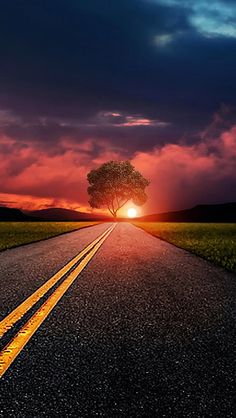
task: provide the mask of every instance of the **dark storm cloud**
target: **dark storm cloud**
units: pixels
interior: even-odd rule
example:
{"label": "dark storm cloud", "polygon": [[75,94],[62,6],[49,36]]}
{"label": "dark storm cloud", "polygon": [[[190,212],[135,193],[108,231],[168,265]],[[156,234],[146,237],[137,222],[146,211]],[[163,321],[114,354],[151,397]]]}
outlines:
{"label": "dark storm cloud", "polygon": [[[63,122],[49,119],[31,120],[31,123],[13,123],[14,119],[11,114],[8,122],[0,126],[0,134],[4,135],[14,141],[14,148],[20,149],[26,147],[31,144],[49,155],[58,155],[63,154],[69,149],[73,149],[74,152],[84,153],[88,153],[95,157],[103,153],[104,143],[106,143],[106,149],[120,151],[126,158],[130,158],[138,151],[150,150],[155,146],[161,147],[166,144],[171,143],[194,144],[202,141],[206,137],[217,138],[224,132],[226,132],[234,126],[236,118],[236,109],[222,104],[220,109],[213,116],[209,124],[200,131],[188,132],[185,134],[180,126],[161,122],[121,115],[112,118],[108,115],[107,122],[105,117],[98,116],[90,119],[86,122],[77,124],[63,120]],[[87,150],[83,150],[78,145],[86,140],[92,141],[93,146]],[[5,155],[11,152],[8,143],[0,144],[0,152]],[[127,125],[127,119],[131,117],[131,125]],[[118,119],[119,123],[115,120]]]}
{"label": "dark storm cloud", "polygon": [[[24,107],[31,104],[27,111],[55,114],[69,112],[75,115],[85,113],[94,109],[118,107],[132,108],[138,99],[138,108],[146,92],[146,78],[155,58],[155,47],[152,42],[154,35],[167,30],[174,32],[180,27],[186,28],[186,19],[179,11],[164,7],[137,0],[122,0],[118,2],[98,1],[68,1],[46,2],[27,1],[21,2],[16,0],[2,4],[1,17],[1,52],[2,60],[1,71],[6,89],[2,93],[5,98],[13,95],[10,99],[19,112],[22,105],[22,98],[14,95],[24,95]],[[140,98],[137,93],[137,83],[139,84]]]}
{"label": "dark storm cloud", "polygon": [[[58,142],[62,136],[69,135],[79,142],[85,137],[106,138],[116,146],[123,143],[129,153],[138,149],[150,149],[155,145],[170,141],[176,142],[186,134],[192,140],[195,131],[203,128],[209,122],[211,114],[217,110],[222,102],[234,104],[236,95],[235,81],[236,63],[236,39],[223,33],[213,37],[208,34],[214,29],[210,24],[207,34],[202,33],[201,14],[207,2],[197,2],[132,0],[109,1],[105,0],[62,0],[52,1],[42,0],[8,1],[1,1],[0,34],[1,77],[0,108],[13,112],[21,121],[10,120],[4,128],[6,134],[22,140],[29,139],[43,142],[45,147]],[[166,127],[154,126],[105,126],[99,125],[89,126],[91,120],[102,111],[116,111],[166,122]],[[215,14],[208,7],[207,12],[212,20],[215,15],[219,21],[219,13]],[[43,117],[47,118],[43,123],[37,119]],[[223,7],[224,17],[228,15]],[[216,2],[222,7],[222,2]]]}
{"label": "dark storm cloud", "polygon": [[[169,141],[177,142],[181,133],[180,129],[173,132],[172,127],[157,128],[156,126],[132,126],[94,125],[81,124],[80,126],[62,126],[58,123],[48,121],[44,124],[31,124],[24,126],[16,124],[11,124],[0,130],[2,133],[20,143],[33,143],[48,153],[63,154],[68,147],[62,144],[64,138],[70,138],[70,144],[78,144],[82,141],[89,138],[93,140],[96,145],[96,149],[99,149],[99,140],[106,141],[110,149],[122,149],[123,152],[127,152],[127,159],[138,150],[144,150],[152,148],[157,142],[160,146]],[[93,155],[95,155],[95,148],[93,148]],[[8,153],[8,149],[4,146]]]}

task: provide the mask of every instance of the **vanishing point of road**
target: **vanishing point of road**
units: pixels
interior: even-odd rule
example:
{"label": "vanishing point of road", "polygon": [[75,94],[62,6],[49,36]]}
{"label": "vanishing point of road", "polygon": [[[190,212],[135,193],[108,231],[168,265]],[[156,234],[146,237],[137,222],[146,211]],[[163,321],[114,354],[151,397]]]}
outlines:
{"label": "vanishing point of road", "polygon": [[104,223],[47,240],[2,252],[0,256],[0,299],[1,313],[0,333],[1,337],[0,370],[2,377],[0,384],[0,417],[34,418],[49,417],[220,417],[236,417],[234,402],[236,398],[236,276],[221,269],[202,259],[152,236],[128,223],[109,224]]}

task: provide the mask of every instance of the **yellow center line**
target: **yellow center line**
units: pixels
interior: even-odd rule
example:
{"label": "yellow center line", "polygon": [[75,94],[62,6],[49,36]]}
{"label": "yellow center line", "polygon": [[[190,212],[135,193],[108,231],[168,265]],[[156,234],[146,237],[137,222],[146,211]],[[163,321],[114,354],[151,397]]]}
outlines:
{"label": "yellow center line", "polygon": [[50,313],[65,293],[88,263],[96,253],[103,243],[113,230],[116,226],[114,225],[108,229],[103,237],[87,254],[80,263],[66,278],[55,290],[36,312],[32,316],[13,338],[0,353],[0,377],[2,377],[7,370],[33,335]]}
{"label": "yellow center line", "polygon": [[112,225],[103,233],[89,245],[62,268],[54,275],[44,284],[39,288],[35,292],[19,305],[7,316],[0,322],[0,337],[2,337],[7,331],[13,327],[13,325],[25,315],[27,311],[31,309],[51,288],[67,273],[68,273],[71,268],[92,249],[94,245],[102,239],[113,226]]}

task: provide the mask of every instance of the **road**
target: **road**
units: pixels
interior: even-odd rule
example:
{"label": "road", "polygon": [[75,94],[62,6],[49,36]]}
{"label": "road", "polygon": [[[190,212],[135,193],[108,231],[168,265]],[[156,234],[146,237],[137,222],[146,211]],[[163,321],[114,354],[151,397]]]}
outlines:
{"label": "road", "polygon": [[[8,417],[154,417],[235,417],[236,377],[236,276],[212,265],[204,260],[152,236],[128,223],[119,223],[113,230],[40,326],[2,377],[0,385],[1,397],[0,417]],[[82,250],[109,228],[110,224],[101,224],[44,241],[0,253],[0,294],[1,318],[5,317]],[[24,318],[17,323],[19,328],[24,322]]]}

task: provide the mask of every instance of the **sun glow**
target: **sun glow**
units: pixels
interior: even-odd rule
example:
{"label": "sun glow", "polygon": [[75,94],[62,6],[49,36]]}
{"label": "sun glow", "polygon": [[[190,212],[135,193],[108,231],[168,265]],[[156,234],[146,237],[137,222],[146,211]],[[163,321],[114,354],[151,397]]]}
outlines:
{"label": "sun glow", "polygon": [[136,217],[137,213],[137,210],[134,208],[129,208],[127,212],[128,217],[131,218]]}

